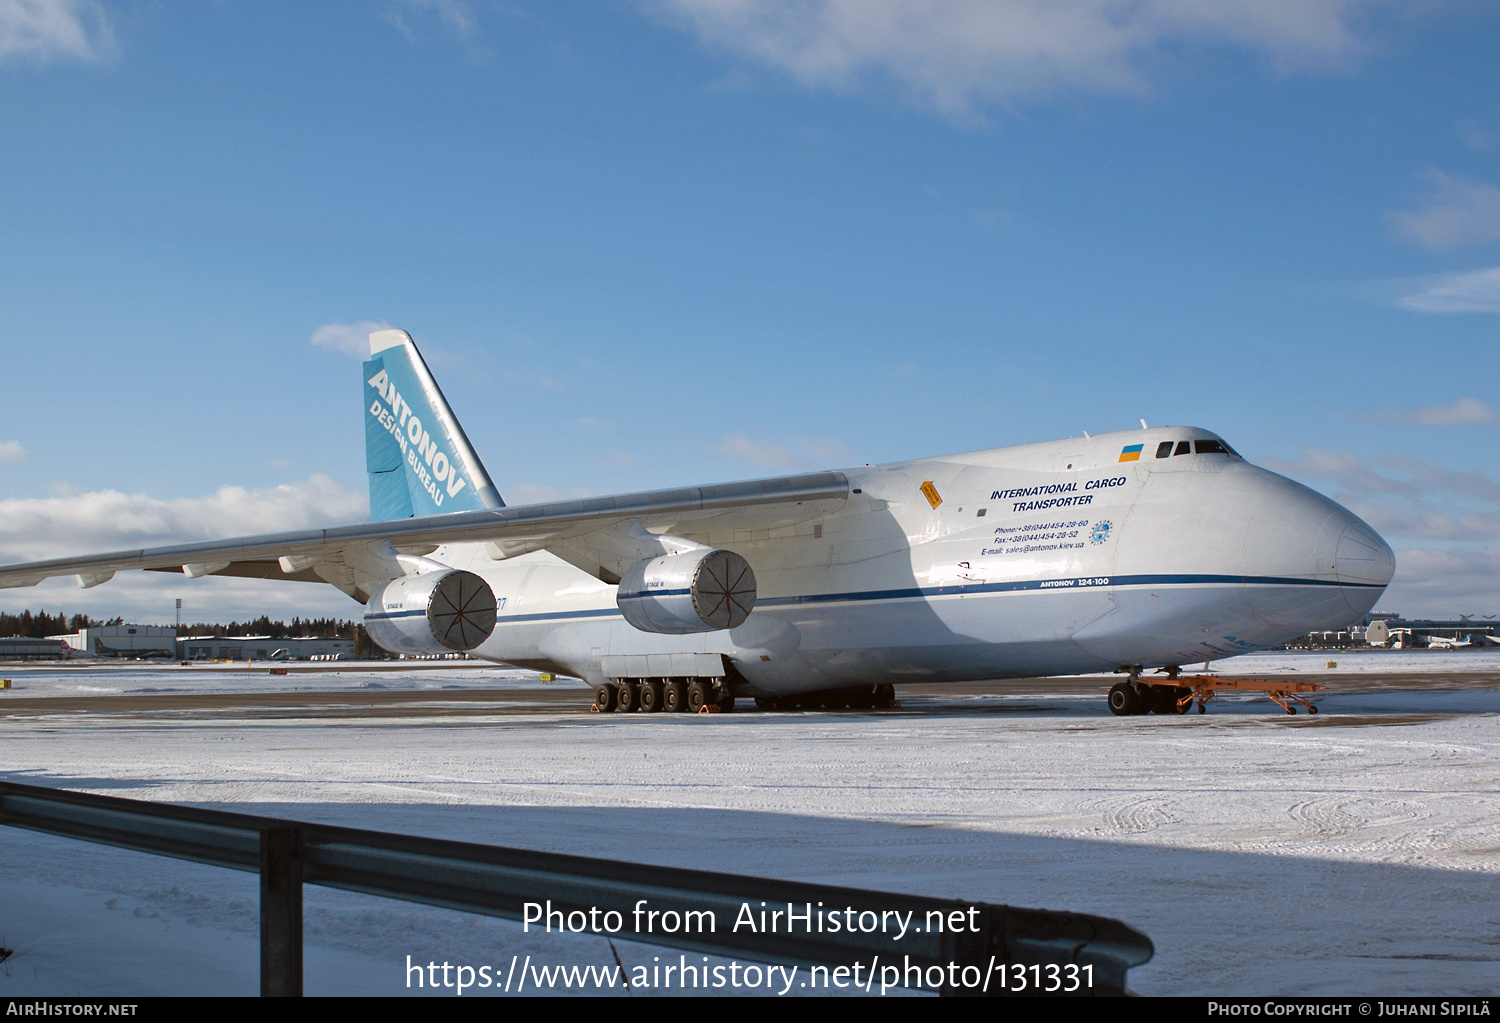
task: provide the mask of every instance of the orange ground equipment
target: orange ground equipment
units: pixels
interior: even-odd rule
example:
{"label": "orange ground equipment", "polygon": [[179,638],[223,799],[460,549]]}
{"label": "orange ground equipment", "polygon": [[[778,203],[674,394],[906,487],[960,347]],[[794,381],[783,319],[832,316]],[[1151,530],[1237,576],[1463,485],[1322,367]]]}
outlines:
{"label": "orange ground equipment", "polygon": [[1160,705],[1175,697],[1176,706],[1166,712],[1185,713],[1196,699],[1199,713],[1206,713],[1206,705],[1219,690],[1261,691],[1288,714],[1297,714],[1296,705],[1302,705],[1310,715],[1318,714],[1318,708],[1306,698],[1297,694],[1324,690],[1328,687],[1312,683],[1281,680],[1259,680],[1228,678],[1211,675],[1193,675],[1158,680],[1136,679],[1137,684],[1150,686],[1153,690],[1154,704]]}

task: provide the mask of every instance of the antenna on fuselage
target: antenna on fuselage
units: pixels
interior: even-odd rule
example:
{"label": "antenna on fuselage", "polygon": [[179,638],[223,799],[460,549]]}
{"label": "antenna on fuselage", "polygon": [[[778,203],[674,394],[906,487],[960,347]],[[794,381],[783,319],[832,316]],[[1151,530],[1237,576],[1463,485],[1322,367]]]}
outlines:
{"label": "antenna on fuselage", "polygon": [[1149,429],[1146,420],[1143,418],[1139,420],[1141,424],[1143,430]]}

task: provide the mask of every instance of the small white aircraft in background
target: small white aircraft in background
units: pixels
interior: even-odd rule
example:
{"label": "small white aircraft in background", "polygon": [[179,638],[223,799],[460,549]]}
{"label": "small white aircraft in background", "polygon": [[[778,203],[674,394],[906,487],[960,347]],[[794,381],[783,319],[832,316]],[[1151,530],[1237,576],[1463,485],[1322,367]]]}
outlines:
{"label": "small white aircraft in background", "polygon": [[393,653],[429,654],[462,651],[487,660],[580,677],[595,685],[600,710],[732,708],[735,696],[751,696],[763,707],[888,705],[894,685],[1119,671],[1130,679],[1110,689],[1109,705],[1116,714],[1182,712],[1191,689],[1138,680],[1144,669],[1176,667],[1270,647],[1310,631],[1343,628],[1373,607],[1395,571],[1391,548],[1349,510],[1299,484],[1246,462],[1220,437],[1198,428],[1145,429],[843,470],[518,507],[504,504],[411,339],[403,330],[372,333],[363,398],[372,523],[1,566],[0,586],[23,586],[66,574],[91,587],[126,569],[302,580],[333,585],[364,605],[363,621],[373,641]]}
{"label": "small white aircraft in background", "polygon": [[1427,645],[1429,649],[1452,650],[1464,648],[1472,646],[1473,642],[1472,636],[1465,637],[1461,640],[1457,638],[1443,637],[1438,636],[1429,638]]}

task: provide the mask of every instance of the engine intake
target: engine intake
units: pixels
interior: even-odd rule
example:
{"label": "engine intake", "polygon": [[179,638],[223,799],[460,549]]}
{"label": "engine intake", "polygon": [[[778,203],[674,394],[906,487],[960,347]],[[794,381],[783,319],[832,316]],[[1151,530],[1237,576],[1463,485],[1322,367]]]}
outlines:
{"label": "engine intake", "polygon": [[617,603],[627,622],[641,631],[665,634],[687,634],[735,628],[747,619],[757,598],[754,572],[742,556],[722,549],[698,549],[666,555],[634,564],[625,572],[617,589]]}
{"label": "engine intake", "polygon": [[371,640],[389,652],[426,654],[473,650],[493,633],[496,621],[496,600],[488,584],[478,575],[461,569],[407,576],[393,580],[375,592],[366,606],[364,623]]}

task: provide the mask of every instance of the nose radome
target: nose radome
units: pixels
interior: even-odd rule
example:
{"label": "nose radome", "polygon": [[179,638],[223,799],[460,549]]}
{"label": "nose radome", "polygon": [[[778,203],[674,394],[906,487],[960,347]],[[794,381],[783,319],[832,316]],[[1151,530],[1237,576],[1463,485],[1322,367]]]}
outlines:
{"label": "nose radome", "polygon": [[1337,548],[1335,568],[1341,591],[1355,615],[1363,615],[1373,607],[1394,575],[1395,561],[1391,548],[1370,527],[1356,519],[1342,533]]}
{"label": "nose radome", "polygon": [[1355,521],[1344,530],[1338,542],[1335,560],[1335,568],[1339,581],[1347,585],[1386,586],[1394,575],[1395,564],[1392,549],[1363,522]]}

